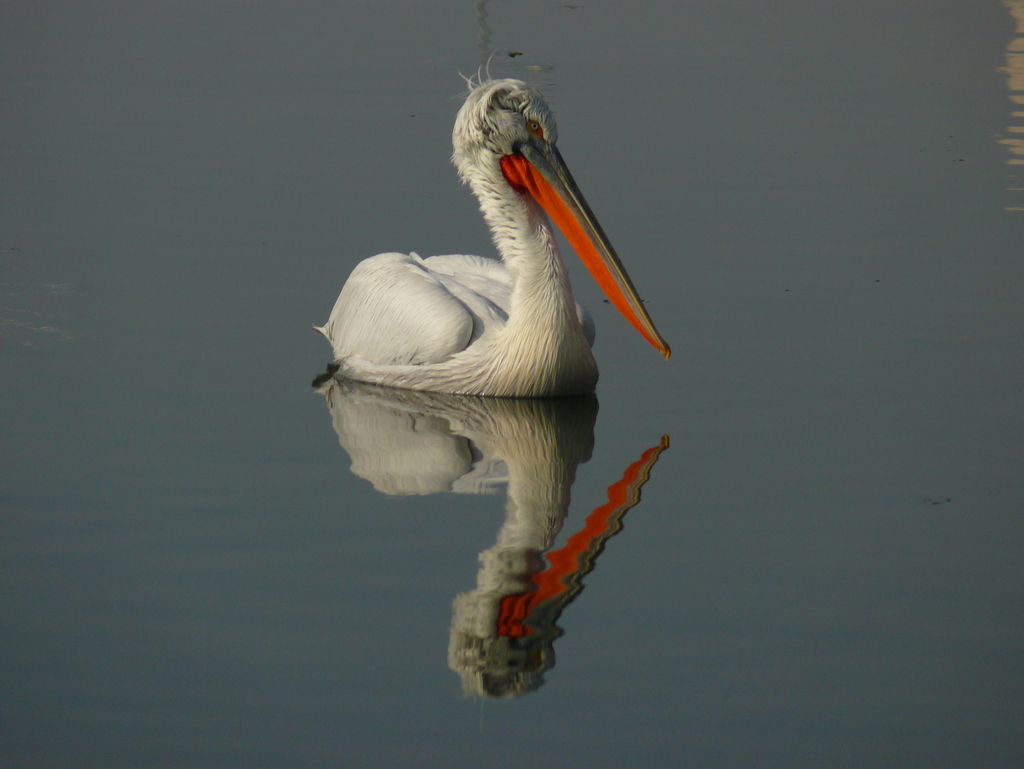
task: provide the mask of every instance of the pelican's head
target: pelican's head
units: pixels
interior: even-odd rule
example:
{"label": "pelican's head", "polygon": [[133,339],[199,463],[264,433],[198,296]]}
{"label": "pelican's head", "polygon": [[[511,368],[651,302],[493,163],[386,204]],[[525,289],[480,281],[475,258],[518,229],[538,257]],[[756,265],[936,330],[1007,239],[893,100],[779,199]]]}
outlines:
{"label": "pelican's head", "polygon": [[456,118],[453,134],[453,160],[463,181],[469,184],[480,199],[485,216],[522,196],[531,200],[555,222],[610,300],[636,329],[668,359],[672,351],[655,328],[629,277],[571,175],[556,146],[557,128],[553,115],[538,91],[518,79],[488,80],[473,86]]}
{"label": "pelican's head", "polygon": [[467,163],[479,164],[482,152],[492,154],[495,164],[501,157],[517,152],[517,145],[539,136],[553,144],[557,139],[557,129],[553,115],[539,92],[522,81],[511,79],[486,81],[473,87],[458,114],[453,132],[454,161],[464,176]]}

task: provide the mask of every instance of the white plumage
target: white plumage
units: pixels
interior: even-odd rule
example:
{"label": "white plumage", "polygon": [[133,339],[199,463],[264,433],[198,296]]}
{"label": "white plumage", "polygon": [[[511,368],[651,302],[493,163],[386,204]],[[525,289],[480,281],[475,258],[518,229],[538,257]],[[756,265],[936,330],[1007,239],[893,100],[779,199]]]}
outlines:
{"label": "white plumage", "polygon": [[497,80],[475,85],[458,115],[453,133],[454,161],[462,178],[476,194],[502,260],[463,255],[429,257],[388,253],[366,259],[356,267],[343,289],[326,324],[318,330],[331,341],[341,377],[414,390],[497,396],[530,397],[593,393],[599,372],[591,351],[595,329],[588,313],[574,301],[567,272],[556,245],[547,214],[553,217],[612,301],[639,331],[667,357],[671,352],[655,329],[625,272],[556,150],[557,129],[552,114],[538,93],[518,80]]}

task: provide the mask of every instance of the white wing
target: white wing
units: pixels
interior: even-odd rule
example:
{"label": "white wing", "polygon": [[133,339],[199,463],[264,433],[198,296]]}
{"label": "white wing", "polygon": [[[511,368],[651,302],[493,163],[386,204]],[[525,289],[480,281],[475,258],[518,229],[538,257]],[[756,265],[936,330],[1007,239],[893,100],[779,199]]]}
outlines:
{"label": "white wing", "polygon": [[355,356],[376,364],[393,365],[421,365],[441,362],[464,350],[487,331],[503,327],[507,319],[511,294],[511,279],[503,264],[495,260],[463,255],[436,256],[424,260],[416,254],[385,253],[365,260],[356,267],[343,289],[325,326],[317,328],[332,342],[336,361]]}

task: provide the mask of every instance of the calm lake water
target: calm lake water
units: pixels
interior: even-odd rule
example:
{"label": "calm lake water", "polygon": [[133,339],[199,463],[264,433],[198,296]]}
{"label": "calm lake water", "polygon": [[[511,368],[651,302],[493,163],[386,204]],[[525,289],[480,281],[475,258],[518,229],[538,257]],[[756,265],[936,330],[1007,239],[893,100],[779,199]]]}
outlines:
{"label": "calm lake water", "polygon": [[[7,3],[0,11],[0,364],[2,411],[0,482],[0,758],[5,767],[1020,767],[1024,761],[1024,3],[1020,0],[865,2],[296,3],[268,2]],[[541,87],[559,120],[561,150],[675,353],[667,364],[623,322],[569,253],[577,297],[594,312],[602,377],[596,399],[530,404],[396,396],[339,385],[311,387],[330,350],[309,327],[323,322],[352,266],[377,251],[492,254],[487,231],[449,162],[451,126],[467,76],[489,61],[491,75],[521,77]]]}

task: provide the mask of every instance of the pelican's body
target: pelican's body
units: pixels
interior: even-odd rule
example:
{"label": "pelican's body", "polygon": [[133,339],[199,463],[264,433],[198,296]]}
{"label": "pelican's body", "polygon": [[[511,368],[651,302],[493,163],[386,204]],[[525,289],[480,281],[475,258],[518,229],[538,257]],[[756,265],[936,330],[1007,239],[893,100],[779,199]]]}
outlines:
{"label": "pelican's body", "polygon": [[670,350],[658,334],[623,269],[554,146],[558,134],[553,117],[540,95],[519,80],[487,81],[473,88],[458,116],[453,134],[455,165],[478,199],[502,260],[463,255],[436,256],[424,259],[415,254],[381,254],[360,262],[345,285],[326,324],[320,330],[332,343],[340,375],[356,380],[416,390],[495,396],[528,397],[588,394],[595,390],[599,371],[591,351],[594,335],[591,317],[574,300],[566,268],[559,253],[546,212],[553,217],[616,306],[667,357]]}

